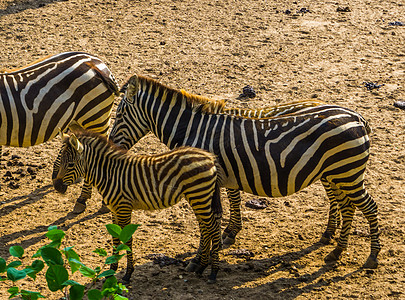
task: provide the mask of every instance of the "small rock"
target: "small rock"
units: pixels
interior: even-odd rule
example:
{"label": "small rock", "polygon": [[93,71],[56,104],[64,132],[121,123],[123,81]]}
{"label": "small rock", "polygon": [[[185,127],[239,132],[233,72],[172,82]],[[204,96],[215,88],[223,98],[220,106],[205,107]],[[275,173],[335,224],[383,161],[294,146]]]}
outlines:
{"label": "small rock", "polygon": [[403,22],[397,21],[393,21],[395,22],[389,22],[389,25],[392,26],[405,26],[405,24]]}
{"label": "small rock", "polygon": [[347,6],[345,7],[338,7],[336,11],[339,12],[351,12],[350,8]]}
{"label": "small rock", "polygon": [[249,259],[253,257],[254,257],[255,254],[252,252],[248,250],[244,249],[238,249],[231,251],[227,254],[230,255],[241,258]]}
{"label": "small rock", "polygon": [[394,104],[394,106],[400,108],[400,109],[404,109],[405,111],[405,101],[396,101]]}
{"label": "small rock", "polygon": [[247,84],[244,88],[243,86],[243,93],[239,95],[239,98],[252,98],[256,97],[256,93],[252,86],[248,85]]}
{"label": "small rock", "polygon": [[255,209],[264,209],[268,207],[268,200],[264,198],[261,198],[257,199],[253,199],[246,202],[245,205],[247,207]]}
{"label": "small rock", "polygon": [[363,83],[367,89],[368,90],[378,89],[383,86],[384,86],[384,84],[378,85],[377,83],[371,82],[363,82]]}

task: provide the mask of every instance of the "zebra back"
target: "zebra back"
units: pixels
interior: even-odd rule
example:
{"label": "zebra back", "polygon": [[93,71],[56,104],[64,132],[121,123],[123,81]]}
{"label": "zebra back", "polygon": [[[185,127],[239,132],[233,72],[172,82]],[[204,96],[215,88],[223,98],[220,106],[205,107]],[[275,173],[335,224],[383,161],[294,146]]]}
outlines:
{"label": "zebra back", "polygon": [[107,66],[99,59],[86,53],[78,52],[66,52],[38,60],[24,67],[6,71],[0,75],[0,145],[23,147],[31,146],[45,142],[56,136],[60,127],[63,131],[74,120],[83,127],[102,133],[106,133],[108,129],[114,98],[119,92],[119,87]]}

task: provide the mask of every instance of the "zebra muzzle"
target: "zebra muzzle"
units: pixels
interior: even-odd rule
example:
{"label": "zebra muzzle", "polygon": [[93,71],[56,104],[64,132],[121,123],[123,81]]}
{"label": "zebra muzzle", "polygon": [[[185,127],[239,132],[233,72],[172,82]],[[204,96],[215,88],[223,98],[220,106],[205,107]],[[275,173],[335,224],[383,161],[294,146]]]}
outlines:
{"label": "zebra muzzle", "polygon": [[64,184],[62,179],[54,179],[53,181],[53,185],[56,191],[60,192],[61,193],[65,193],[67,189],[68,185]]}

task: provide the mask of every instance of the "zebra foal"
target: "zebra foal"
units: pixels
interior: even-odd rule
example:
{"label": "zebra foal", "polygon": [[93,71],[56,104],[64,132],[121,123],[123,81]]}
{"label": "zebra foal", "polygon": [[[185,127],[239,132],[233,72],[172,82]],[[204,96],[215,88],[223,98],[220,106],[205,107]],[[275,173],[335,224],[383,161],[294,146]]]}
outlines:
{"label": "zebra foal", "polygon": [[[135,155],[119,149],[105,138],[97,134],[88,132],[80,132],[63,138],[64,142],[61,152],[60,167],[57,175],[53,180],[53,185],[57,191],[62,192],[79,177],[83,177],[100,192],[103,198],[103,202],[111,211],[113,215],[113,223],[123,227],[131,223],[131,216],[132,210],[155,210],[170,207],[177,203],[184,197],[190,204],[198,221],[200,229],[200,246],[196,256],[189,264],[188,270],[201,274],[208,264],[210,256],[212,260],[209,282],[214,282],[219,268],[219,251],[221,247],[220,222],[222,211],[219,189],[219,179],[215,155],[203,150],[189,147],[182,147],[159,155]],[[126,273],[122,280],[128,282],[134,269],[132,252],[128,252]],[[116,271],[119,264],[114,264],[110,267]],[[120,240],[114,239],[113,244],[117,246]],[[132,250],[132,239],[127,244]]]}
{"label": "zebra foal", "polygon": [[[128,81],[126,93],[117,108],[116,119],[109,137],[114,143],[128,149],[151,130],[169,148],[185,145],[205,149],[217,155],[224,173],[223,186],[227,188],[230,201],[231,213],[230,223],[224,232],[227,238],[234,238],[241,227],[239,190],[260,196],[275,197],[287,196],[299,191],[318,180],[322,183],[331,202],[339,203],[343,223],[337,247],[327,256],[326,260],[337,260],[347,247],[349,234],[355,209],[360,209],[369,223],[371,239],[371,252],[364,267],[377,268],[377,258],[380,248],[377,214],[377,205],[365,189],[364,182],[364,174],[369,156],[369,126],[363,117],[349,109],[332,105],[318,105],[305,108],[292,113],[270,118],[250,118],[223,113],[223,105],[204,97],[193,95],[167,87],[154,80],[141,76],[134,75]],[[328,222],[328,227],[324,234],[326,239],[337,229]]]}
{"label": "zebra foal", "polygon": [[[22,68],[11,70],[2,70],[0,74],[0,155],[2,146],[27,147],[43,143],[52,139],[58,134],[58,128],[65,130],[72,121],[84,128],[104,134],[108,132],[111,113],[115,96],[119,94],[119,87],[107,66],[99,59],[89,54],[80,52],[65,52],[38,60]],[[85,182],[80,196],[74,208],[74,213],[81,213],[85,208],[85,200],[91,196],[91,187]],[[57,173],[59,163],[58,158],[54,165],[53,175]]]}

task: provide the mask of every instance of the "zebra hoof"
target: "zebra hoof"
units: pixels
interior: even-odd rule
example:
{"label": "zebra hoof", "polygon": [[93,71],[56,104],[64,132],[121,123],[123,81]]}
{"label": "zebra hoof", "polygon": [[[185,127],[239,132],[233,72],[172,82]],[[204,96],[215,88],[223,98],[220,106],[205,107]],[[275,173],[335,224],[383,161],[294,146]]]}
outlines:
{"label": "zebra hoof", "polygon": [[105,214],[110,212],[109,208],[103,204],[99,210],[98,212],[101,214]]}
{"label": "zebra hoof", "polygon": [[81,202],[76,202],[74,207],[73,209],[73,213],[75,214],[79,214],[85,211],[86,207],[86,204],[80,203]]}
{"label": "zebra hoof", "polygon": [[332,239],[332,234],[331,234],[328,232],[324,232],[322,235],[321,239],[320,237],[320,242],[325,245],[327,245],[331,243]]}
{"label": "zebra hoof", "polygon": [[372,255],[370,255],[367,260],[363,266],[363,268],[368,269],[376,269],[378,266],[378,262],[377,258]]}
{"label": "zebra hoof", "polygon": [[130,282],[131,274],[125,274],[121,281],[122,281],[122,282],[124,285],[128,285]]}
{"label": "zebra hoof", "polygon": [[198,275],[196,276],[201,276],[204,271],[205,270],[207,266],[200,265],[199,264],[197,268],[194,272]]}
{"label": "zebra hoof", "polygon": [[235,243],[235,238],[233,238],[228,236],[223,240],[222,249],[226,249],[228,248]]}
{"label": "zebra hoof", "polygon": [[195,272],[200,265],[198,263],[191,261],[187,266],[186,268],[185,268],[187,272]]}
{"label": "zebra hoof", "polygon": [[212,270],[210,275],[209,275],[207,283],[209,284],[213,284],[216,283],[216,279],[218,271],[218,269],[214,269],[216,270]]}
{"label": "zebra hoof", "polygon": [[328,254],[325,258],[324,261],[327,263],[332,263],[338,261],[340,257],[343,250],[339,248],[336,248]]}

